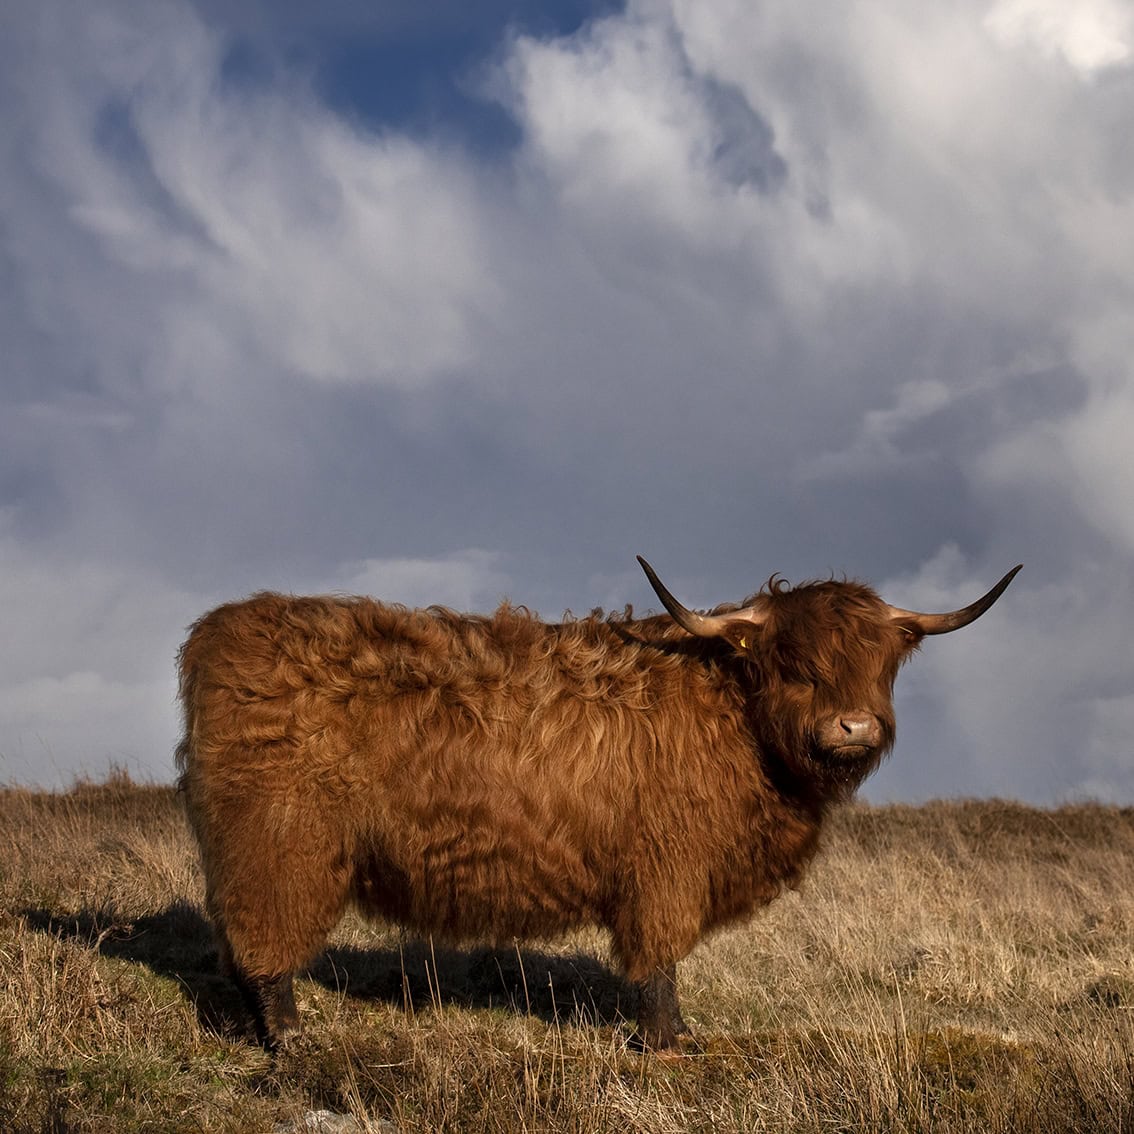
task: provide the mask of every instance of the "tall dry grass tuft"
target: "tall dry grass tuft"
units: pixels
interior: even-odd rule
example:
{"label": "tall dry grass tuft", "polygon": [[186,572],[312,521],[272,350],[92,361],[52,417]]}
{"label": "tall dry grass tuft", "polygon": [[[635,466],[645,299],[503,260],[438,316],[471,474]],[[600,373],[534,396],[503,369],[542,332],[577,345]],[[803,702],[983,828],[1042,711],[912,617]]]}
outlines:
{"label": "tall dry grass tuft", "polygon": [[1087,805],[1042,811],[1002,802],[932,804],[921,808],[852,806],[839,814],[808,882],[751,922],[706,944],[680,967],[685,1004],[700,1047],[680,1062],[634,1054],[627,1046],[631,993],[605,965],[605,942],[596,935],[510,949],[449,950],[349,916],[297,989],[308,1032],[274,1063],[248,1042],[240,1004],[216,966],[193,846],[174,792],[117,776],[60,793],[0,789],[0,1131],[264,1131],[298,1129],[317,1110],[355,1117],[358,1130],[643,1132],[730,1131],[1134,1131],[1134,811]]}

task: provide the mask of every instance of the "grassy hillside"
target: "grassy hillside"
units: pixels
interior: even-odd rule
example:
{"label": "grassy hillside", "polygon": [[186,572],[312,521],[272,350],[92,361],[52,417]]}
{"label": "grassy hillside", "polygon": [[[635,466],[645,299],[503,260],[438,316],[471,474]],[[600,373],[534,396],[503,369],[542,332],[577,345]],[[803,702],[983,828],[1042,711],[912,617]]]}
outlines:
{"label": "grassy hillside", "polygon": [[873,1130],[1134,1131],[1134,810],[1088,806],[1042,811],[996,802],[877,808],[856,805],[841,812],[803,890],[780,900],[750,924],[707,942],[679,968],[687,1019],[695,1026],[700,1049],[679,1062],[627,1050],[630,992],[605,966],[605,942],[597,935],[503,950],[444,951],[350,917],[296,989],[307,1033],[274,1064],[245,1039],[243,1014],[228,983],[216,970],[194,850],[174,792],[121,778],[56,794],[0,789],[0,1131],[283,1131],[319,1108],[357,1117],[357,1129],[420,1131],[790,1131]]}

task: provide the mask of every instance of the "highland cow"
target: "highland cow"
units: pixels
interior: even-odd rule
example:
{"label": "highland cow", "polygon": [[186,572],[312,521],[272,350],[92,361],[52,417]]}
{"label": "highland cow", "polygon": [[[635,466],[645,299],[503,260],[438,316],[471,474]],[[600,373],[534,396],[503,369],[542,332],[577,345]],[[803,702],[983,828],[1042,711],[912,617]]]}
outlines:
{"label": "highland cow", "polygon": [[419,933],[457,941],[543,938],[589,924],[609,930],[614,957],[639,991],[637,1037],[644,1046],[667,1049],[686,1028],[677,1000],[676,965],[708,932],[744,918],[802,879],[830,805],[851,795],[894,742],[892,688],[899,667],[925,636],[952,631],[977,619],[1001,596],[1018,567],[973,605],[945,615],[895,609],[858,582],[824,581],[790,587],[776,579],[745,603],[700,615],[682,606],[640,560],[668,614],[636,619],[630,612],[544,623],[524,609],[505,605],[488,617],[386,605],[368,598],[259,596],[222,606],[198,620],[178,656],[185,731],[177,756],[188,813],[200,846],[207,896],[221,951],[269,1051],[299,1027],[292,975],[320,950],[349,903]]}

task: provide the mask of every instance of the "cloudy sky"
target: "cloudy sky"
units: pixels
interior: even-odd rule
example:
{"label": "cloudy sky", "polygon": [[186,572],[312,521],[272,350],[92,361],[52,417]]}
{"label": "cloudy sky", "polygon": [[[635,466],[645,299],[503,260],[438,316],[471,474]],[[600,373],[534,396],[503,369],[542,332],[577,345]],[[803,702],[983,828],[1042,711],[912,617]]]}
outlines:
{"label": "cloudy sky", "polygon": [[1134,208],[1134,8],[1129,0],[852,0],[836,6],[804,0],[386,0],[106,0],[0,3],[0,780],[53,785],[121,763],[136,774],[169,780],[176,729],[172,659],[188,623],[213,604],[258,589],[362,591],[401,601],[490,610],[505,595],[555,618],[566,608],[658,606],[633,557],[644,553],[689,606],[740,599],[777,571],[794,581],[836,573],[870,580],[892,603],[937,610],[969,603],[1018,561],[1026,567],[995,609],[967,631],[929,642],[898,680],[899,745],[866,791],[874,800],[998,794],[1044,803],[1087,797],[1134,803]]}

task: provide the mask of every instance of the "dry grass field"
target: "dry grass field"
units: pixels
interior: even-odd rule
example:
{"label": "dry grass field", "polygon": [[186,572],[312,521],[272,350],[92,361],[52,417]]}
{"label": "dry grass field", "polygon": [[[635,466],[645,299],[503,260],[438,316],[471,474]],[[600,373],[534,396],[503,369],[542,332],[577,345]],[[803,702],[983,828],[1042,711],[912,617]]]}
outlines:
{"label": "dry grass field", "polygon": [[686,1012],[699,1044],[680,1061],[636,1054],[627,1045],[633,998],[605,964],[605,942],[597,935],[502,950],[449,951],[349,917],[296,990],[307,1031],[275,1064],[245,1039],[240,1005],[219,973],[201,908],[201,878],[175,793],[118,777],[57,794],[0,789],[0,1131],[313,1131],[316,1110],[354,1117],[334,1128],[385,1131],[581,1132],[792,1131],[1134,1131],[1134,810],[1079,805],[1047,812],[995,801],[878,808],[855,804],[839,813],[808,882],[745,927],[711,939],[679,967]]}

